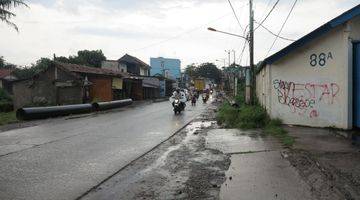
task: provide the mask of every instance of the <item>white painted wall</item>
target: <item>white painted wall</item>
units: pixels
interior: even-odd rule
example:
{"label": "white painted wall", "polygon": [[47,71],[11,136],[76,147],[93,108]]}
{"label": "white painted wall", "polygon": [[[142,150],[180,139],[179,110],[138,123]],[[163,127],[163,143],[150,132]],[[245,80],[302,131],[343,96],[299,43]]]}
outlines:
{"label": "white painted wall", "polygon": [[[360,38],[360,17],[353,20],[346,25],[341,26],[320,37],[289,54],[280,60],[263,68],[257,75],[257,95],[260,102],[267,110],[272,118],[280,118],[287,124],[304,125],[318,127],[328,127],[332,126],[347,129],[352,128],[352,57],[351,38]],[[314,59],[315,54],[317,58],[317,62],[313,61],[313,67],[311,64],[311,55]],[[325,56],[325,63],[323,59],[319,64],[319,56]]]}
{"label": "white painted wall", "polygon": [[102,68],[106,69],[115,70],[113,71],[127,72],[127,66],[125,64],[121,63],[120,63],[117,61],[111,61],[107,60],[109,61],[103,61],[102,64]]}
{"label": "white painted wall", "polygon": [[120,63],[119,64],[119,70],[122,72],[127,72],[127,68],[126,64]]}
{"label": "white painted wall", "polygon": [[148,71],[149,70],[141,67],[140,70],[140,75],[143,76],[148,76],[149,75]]}

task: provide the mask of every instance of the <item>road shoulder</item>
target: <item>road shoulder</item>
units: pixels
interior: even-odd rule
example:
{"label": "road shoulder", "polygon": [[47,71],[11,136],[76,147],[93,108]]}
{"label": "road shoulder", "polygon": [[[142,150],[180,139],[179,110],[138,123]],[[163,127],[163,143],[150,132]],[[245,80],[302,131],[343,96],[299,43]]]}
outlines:
{"label": "road shoulder", "polygon": [[304,199],[313,199],[310,188],[302,179],[298,173],[282,155],[283,150],[281,144],[274,138],[265,136],[259,131],[245,131],[220,129],[215,120],[216,112],[219,102],[214,102],[207,111],[193,121],[187,126],[168,140],[137,160],[85,195],[81,199],[195,199],[238,199],[245,196],[241,199]]}

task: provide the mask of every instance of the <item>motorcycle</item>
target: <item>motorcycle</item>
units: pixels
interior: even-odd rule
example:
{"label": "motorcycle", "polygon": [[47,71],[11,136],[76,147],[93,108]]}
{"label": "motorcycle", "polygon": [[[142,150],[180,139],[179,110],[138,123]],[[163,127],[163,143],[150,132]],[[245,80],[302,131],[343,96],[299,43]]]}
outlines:
{"label": "motorcycle", "polygon": [[206,96],[202,96],[203,103],[206,103],[208,99],[208,97]]}
{"label": "motorcycle", "polygon": [[184,109],[183,103],[178,99],[175,99],[173,103],[173,104],[174,109],[173,109],[175,116],[178,112],[180,114]]}
{"label": "motorcycle", "polygon": [[193,96],[191,99],[192,106],[196,106],[196,100],[197,100],[196,96]]}

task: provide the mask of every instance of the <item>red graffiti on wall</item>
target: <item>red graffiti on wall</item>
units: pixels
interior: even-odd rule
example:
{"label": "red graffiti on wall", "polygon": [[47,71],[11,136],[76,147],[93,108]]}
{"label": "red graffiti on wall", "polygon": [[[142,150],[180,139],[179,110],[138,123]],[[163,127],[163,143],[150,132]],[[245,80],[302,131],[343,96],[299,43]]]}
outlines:
{"label": "red graffiti on wall", "polygon": [[320,83],[322,84],[314,83],[297,83],[289,81],[285,81],[277,79],[273,81],[273,86],[276,92],[278,98],[278,102],[281,104],[287,105],[293,113],[298,113],[299,115],[303,115],[309,111],[310,111],[309,116],[311,118],[318,117],[319,115],[318,111],[314,109],[315,105],[320,102],[330,105],[334,103],[338,94],[340,90],[339,86],[335,83]]}
{"label": "red graffiti on wall", "polygon": [[312,118],[315,118],[319,116],[319,114],[317,110],[312,110],[309,115],[311,119]]}

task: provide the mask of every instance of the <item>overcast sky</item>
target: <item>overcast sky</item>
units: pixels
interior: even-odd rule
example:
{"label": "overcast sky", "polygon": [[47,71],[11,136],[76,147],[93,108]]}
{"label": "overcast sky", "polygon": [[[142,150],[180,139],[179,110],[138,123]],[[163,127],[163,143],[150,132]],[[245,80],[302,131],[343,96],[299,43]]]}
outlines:
{"label": "overcast sky", "polygon": [[[102,49],[107,59],[117,59],[126,53],[133,55],[148,63],[151,57],[167,57],[181,59],[183,68],[190,63],[213,62],[220,66],[224,64],[214,60],[226,58],[225,50],[232,49],[236,50],[236,60],[240,63],[240,53],[244,43],[243,39],[207,31],[207,27],[213,27],[217,29],[242,35],[243,30],[237,22],[227,0],[26,0],[30,8],[18,8],[14,10],[18,16],[12,20],[19,26],[20,32],[18,33],[10,27],[0,22],[0,54],[9,62],[21,65],[29,65],[41,57],[47,57],[51,58],[54,53],[58,56],[67,56],[75,54],[78,50],[87,49]],[[298,0],[293,12],[288,21],[281,35],[288,38],[297,39],[349,9],[359,4],[359,0]],[[279,4],[264,24],[274,32],[278,32],[292,5],[295,0],[280,0]],[[255,56],[256,62],[265,58],[275,37],[260,28],[255,33]],[[243,28],[248,24],[248,0],[231,0]],[[254,0],[255,20],[260,21],[277,0]],[[292,43],[279,39],[269,55]],[[241,59],[241,64],[248,64],[248,48]]]}

